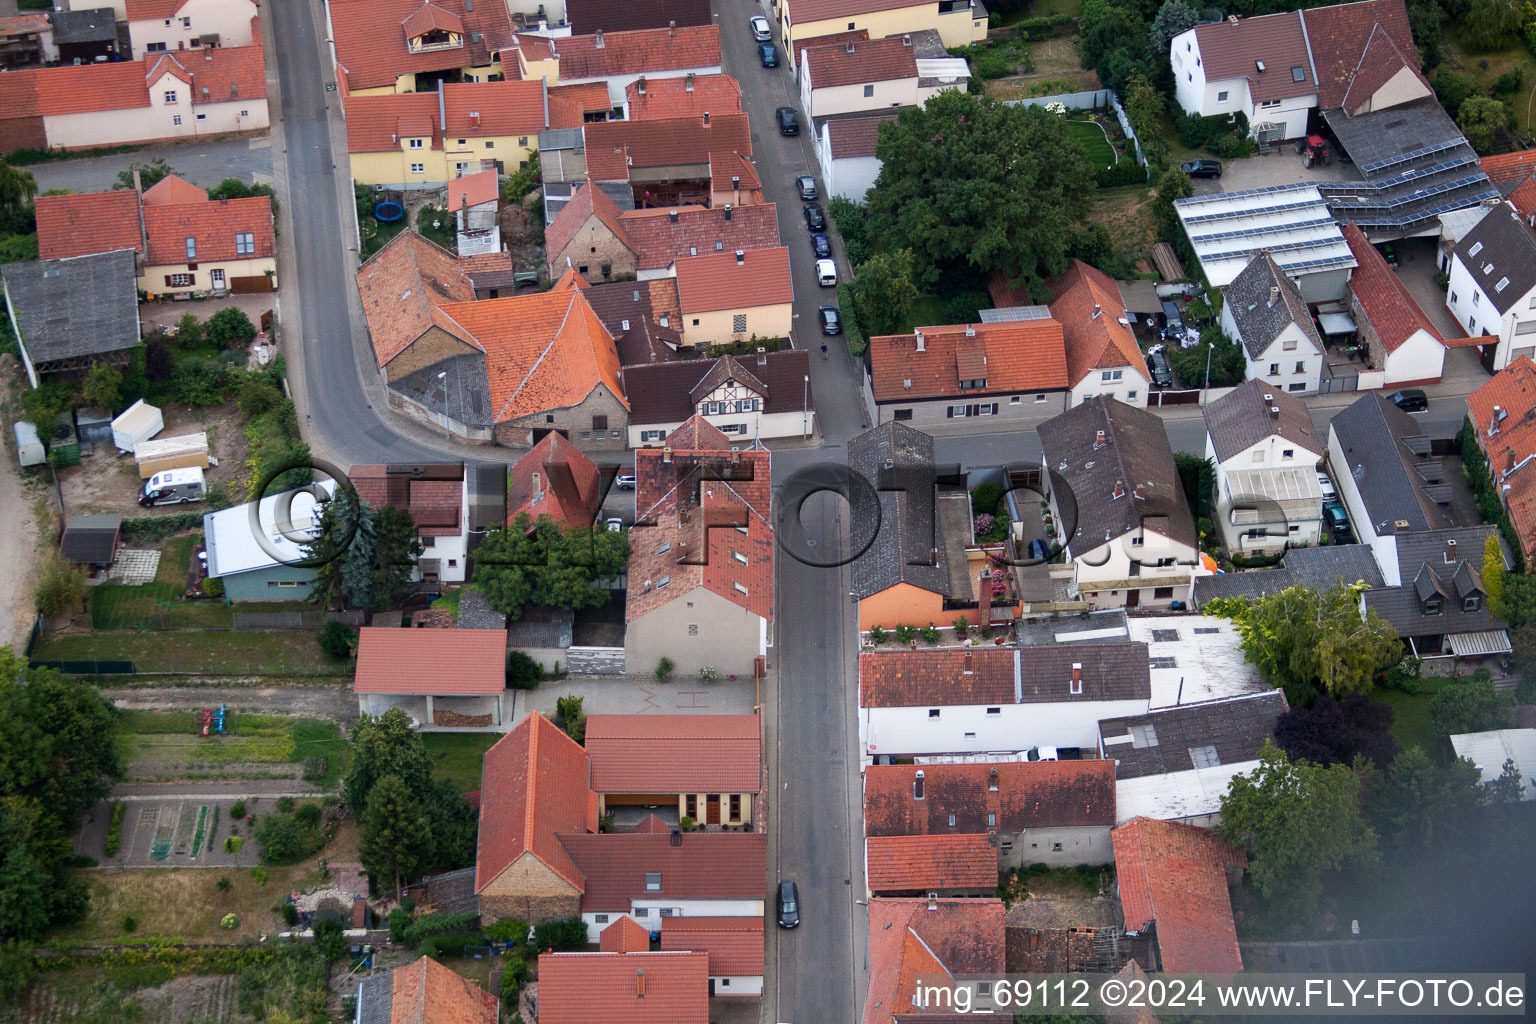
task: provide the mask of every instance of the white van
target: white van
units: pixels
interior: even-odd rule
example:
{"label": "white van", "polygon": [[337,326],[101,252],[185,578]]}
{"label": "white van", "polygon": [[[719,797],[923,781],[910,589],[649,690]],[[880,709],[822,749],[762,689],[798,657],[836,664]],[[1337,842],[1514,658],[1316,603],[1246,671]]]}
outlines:
{"label": "white van", "polygon": [[159,471],[145,480],[138,497],[139,504],[144,507],[200,501],[205,497],[206,487],[203,468],[198,467],[188,467]]}
{"label": "white van", "polygon": [[816,272],[820,286],[825,287],[834,287],[838,284],[836,266],[832,259],[818,259],[815,264]]}

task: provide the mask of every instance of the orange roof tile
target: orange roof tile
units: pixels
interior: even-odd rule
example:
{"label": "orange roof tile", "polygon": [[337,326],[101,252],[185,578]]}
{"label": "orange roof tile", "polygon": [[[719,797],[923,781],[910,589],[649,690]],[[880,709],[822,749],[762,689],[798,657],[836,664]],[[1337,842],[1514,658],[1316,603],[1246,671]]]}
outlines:
{"label": "orange roof tile", "polygon": [[534,136],[545,128],[545,83],[540,79],[529,81],[518,80],[474,83],[447,83],[442,87],[445,119],[444,134],[451,136]]}
{"label": "orange roof tile", "polygon": [[527,60],[538,61],[554,58],[554,42],[550,37],[533,34],[520,33],[515,35],[514,43]]}
{"label": "orange roof tile", "polygon": [[676,269],[680,306],[685,315],[701,312],[740,309],[793,302],[793,289],[788,248],[778,247],[714,253],[676,260]]}
{"label": "orange roof tile", "polygon": [[552,256],[564,250],[588,219],[595,216],[628,248],[632,248],[621,221],[621,211],[609,196],[589,181],[578,186],[571,198],[557,214],[553,222],[546,227],[546,251]]}
{"label": "orange roof tile", "polygon": [[1342,232],[1357,262],[1357,266],[1350,279],[1350,290],[1355,295],[1388,354],[1392,353],[1421,329],[1443,344],[1445,340],[1381,254],[1366,238],[1360,228],[1353,221],[1344,225]]}
{"label": "orange roof tile", "polygon": [[[871,836],[948,834],[951,816],[960,832],[983,833],[993,829],[1017,833],[1033,828],[1110,826],[1116,822],[1115,763],[1109,759],[1051,762],[1010,762],[995,764],[871,765],[865,773],[865,832]],[[920,770],[925,796],[921,801],[913,799]]]}
{"label": "orange roof tile", "polygon": [[629,248],[635,252],[639,269],[663,269],[676,260],[713,252],[729,252],[779,247],[781,243],[775,205],[770,203],[733,207],[728,220],[723,208],[688,207],[623,211],[618,220]]}
{"label": "orange roof tile", "polygon": [[745,114],[712,114],[707,126],[701,117],[662,118],[653,120],[596,122],[585,126],[584,134],[589,176],[596,181],[628,180],[631,167],[651,167],[665,165],[707,163],[710,153],[716,151],[752,154],[750,127]]}
{"label": "orange roof tile", "polygon": [[[585,884],[581,901],[583,913],[630,912],[633,902],[648,896],[653,899],[762,901],[767,870],[767,836],[760,832],[708,832],[684,834],[676,844],[668,833],[632,832],[602,834],[564,834],[559,838],[584,876]],[[661,889],[648,891],[646,874],[652,872],[661,873]]]}
{"label": "orange roof tile", "polygon": [[1074,260],[1073,266],[1056,284],[1056,300],[1050,304],[1052,315],[1062,324],[1066,349],[1069,386],[1075,386],[1094,370],[1130,366],[1144,377],[1148,374],[1133,332],[1119,320],[1124,316],[1123,302],[1113,278],[1079,260]]}
{"label": "orange roof tile", "polygon": [[0,36],[24,35],[46,31],[50,29],[51,24],[47,16],[42,13],[30,13],[4,17],[0,17]]}
{"label": "orange roof tile", "polygon": [[649,952],[650,932],[632,918],[624,914],[600,932],[600,951],[606,953]]}
{"label": "orange roof tile", "polygon": [[505,5],[483,2],[470,11],[464,0],[435,0],[435,5],[462,21],[463,46],[410,53],[405,30],[385,27],[401,25],[422,6],[421,0],[336,0],[329,6],[338,62],[347,69],[351,90],[393,86],[400,75],[490,65],[493,52],[512,49],[512,28]]}
{"label": "orange roof tile", "polygon": [[544,953],[538,959],[539,1024],[700,1024],[709,1024],[709,958],[704,952],[602,953]]}
{"label": "orange roof tile", "polygon": [[359,632],[354,691],[360,693],[468,695],[495,695],[504,692],[506,685],[507,638],[504,629],[420,630],[365,626]]}
{"label": "orange roof tile", "polygon": [[523,854],[530,853],[580,891],[585,887],[583,875],[557,836],[563,834],[597,833],[597,797],[587,786],[588,764],[584,750],[541,714],[534,711],[485,753],[482,772],[481,805],[476,868],[476,893],[482,890]]}
{"label": "orange roof tile", "polygon": [[1352,73],[1343,104],[1344,109],[1353,115],[1362,112],[1374,99],[1375,93],[1405,69],[1418,79],[1427,96],[1432,90],[1419,71],[1413,58],[1406,54],[1381,25],[1373,25],[1358,66]]}
{"label": "orange roof tile", "polygon": [[757,793],[761,788],[760,719],[755,715],[673,715],[659,714],[609,715],[597,714],[588,716],[585,746],[591,763],[591,786],[599,794],[712,792],[719,793]]}
{"label": "orange roof tile", "polygon": [[1480,161],[1484,173],[1495,183],[1521,182],[1530,178],[1536,170],[1536,149],[1526,149],[1510,153],[1485,156]]}
{"label": "orange roof tile", "polygon": [[[454,325],[439,314],[444,303],[469,301],[474,299],[474,288],[454,256],[409,229],[394,238],[358,268],[356,279],[377,360],[381,368],[436,324],[454,332]],[[477,347],[477,343],[460,332],[454,335]]]}
{"label": "orange roof tile", "polygon": [[463,21],[458,15],[430,2],[425,2],[402,20],[401,27],[407,40],[415,39],[433,31],[437,31],[463,35],[465,31]]}
{"label": "orange roof tile", "polygon": [[[1527,356],[1521,355],[1472,393],[1467,400],[1469,415],[1479,443],[1488,459],[1488,468],[1501,492],[1527,560],[1536,555],[1536,471],[1525,460],[1536,454],[1536,364]],[[1496,407],[1499,411],[1497,429],[1493,429]]]}
{"label": "orange roof tile", "polygon": [[446,187],[449,195],[448,206],[449,212],[456,212],[464,208],[472,208],[483,204],[495,202],[499,199],[499,178],[495,168],[457,178],[447,183]]}
{"label": "orange roof tile", "polygon": [[598,81],[548,87],[549,111],[549,128],[578,128],[583,126],[586,113],[608,112],[613,108],[606,81]]}
{"label": "orange roof tile", "polygon": [[875,898],[869,904],[868,984],[862,1024],[892,1024],[913,1014],[916,989],[920,977],[929,982],[937,975],[964,975],[1001,976],[1006,968],[1005,909],[1001,901],[994,898],[939,899],[931,908],[927,899]]}
{"label": "orange roof tile", "polygon": [[125,20],[129,22],[156,19],[164,19],[172,17],[184,6],[187,0],[125,0]]}
{"label": "orange roof tile", "polygon": [[196,105],[266,97],[266,72],[262,47],[258,40],[255,45],[240,47],[205,47],[189,53],[181,60],[192,76],[192,103]]}
{"label": "orange roof tile", "polygon": [[1246,867],[1245,854],[1225,843],[1211,830],[1174,822],[1138,817],[1112,831],[1119,894],[1128,932],[1143,932],[1154,925],[1163,968],[1171,972],[1234,973],[1243,969],[1228,889],[1226,867]]}
{"label": "orange roof tile", "polygon": [[851,40],[807,50],[803,55],[809,69],[811,86],[816,89],[898,80],[917,77],[915,51],[910,36],[890,36],[861,42]]}
{"label": "orange roof tile", "polygon": [[147,206],[203,203],[208,201],[208,192],[173,174],[166,176],[143,192],[143,204]]}
{"label": "orange roof tile", "polygon": [[354,465],[349,475],[360,499],[375,509],[390,507],[410,512],[419,536],[457,536],[461,531],[465,472],[462,462],[436,465]]}
{"label": "orange roof tile", "polygon": [[66,258],[124,249],[142,250],[138,210],[137,194],[130,189],[107,192],[53,196],[38,196],[34,202],[40,259]]}
{"label": "orange roof tile", "polygon": [[1506,199],[1529,224],[1536,211],[1536,177],[1528,177],[1517,186]]}
{"label": "orange roof tile", "polygon": [[429,957],[423,956],[414,963],[397,968],[392,972],[390,1024],[496,1024],[499,1004],[497,998],[471,980],[463,977]]}
{"label": "orange roof tile", "polygon": [[558,55],[561,80],[566,81],[697,68],[718,68],[722,62],[718,27],[712,24],[688,27],[647,29],[573,36],[555,41],[554,47]]}
{"label": "orange roof tile", "polygon": [[[919,352],[916,334],[873,337],[869,341],[873,388],[877,402],[910,400],[1013,391],[1062,389],[1069,386],[1062,324],[1053,319],[1044,318],[1036,320],[920,328],[924,344]],[[985,382],[981,388],[961,390],[960,380]]]}
{"label": "orange roof tile", "polygon": [[703,113],[722,114],[741,112],[741,93],[739,83],[731,75],[691,75],[680,78],[640,79],[629,84],[625,91],[630,120],[647,120],[669,118],[701,118]]}
{"label": "orange roof tile", "polygon": [[1318,81],[1318,108],[1324,110],[1339,107],[1343,102],[1353,75],[1360,64],[1374,27],[1380,23],[1404,54],[1415,54],[1413,39],[1404,0],[1363,0],[1306,10],[1301,15]]}
{"label": "orange roof tile", "polygon": [[602,496],[599,473],[595,463],[560,434],[553,431],[521,457],[509,470],[508,524],[513,523],[519,515],[526,512],[532,517],[549,516],[558,522],[571,526],[592,527]]}
{"label": "orange roof tile", "polygon": [[441,313],[485,351],[490,395],[495,423],[546,410],[577,405],[599,387],[605,387],[627,407],[619,377],[619,363],[614,340],[581,294],[582,285],[573,282],[574,272],[568,272],[550,292],[459,303],[443,307]]}
{"label": "orange roof tile", "polygon": [[868,837],[866,854],[869,889],[873,892],[902,892],[914,890],[994,889],[998,881],[997,850],[983,833]]}
{"label": "orange roof tile", "polygon": [[409,136],[431,138],[430,148],[441,149],[442,134],[437,125],[438,101],[436,94],[431,92],[356,96],[348,102],[346,124],[349,153],[400,151],[402,138]]}
{"label": "orange roof tile", "polygon": [[[172,205],[147,206],[143,213],[149,244],[148,263],[152,265],[188,263],[187,239],[195,239],[195,261],[272,258],[275,254],[271,200],[264,195],[244,198]],[[248,253],[238,252],[237,235],[252,234],[252,250]]]}
{"label": "orange roof tile", "polygon": [[667,950],[705,951],[708,955],[710,977],[761,977],[764,972],[764,920],[760,917],[662,917],[661,948]]}

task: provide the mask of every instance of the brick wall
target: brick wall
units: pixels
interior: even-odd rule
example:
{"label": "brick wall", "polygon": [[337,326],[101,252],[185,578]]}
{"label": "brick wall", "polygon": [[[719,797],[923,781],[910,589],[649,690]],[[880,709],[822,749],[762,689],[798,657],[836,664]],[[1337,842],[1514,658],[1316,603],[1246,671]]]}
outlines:
{"label": "brick wall", "polygon": [[[576,268],[589,283],[600,283],[622,277],[634,277],[637,269],[636,256],[595,216],[591,216],[574,237],[561,251],[550,255],[549,268],[551,279],[558,279],[566,271],[568,264]],[[609,274],[605,277],[602,272],[603,265],[609,265]]]}

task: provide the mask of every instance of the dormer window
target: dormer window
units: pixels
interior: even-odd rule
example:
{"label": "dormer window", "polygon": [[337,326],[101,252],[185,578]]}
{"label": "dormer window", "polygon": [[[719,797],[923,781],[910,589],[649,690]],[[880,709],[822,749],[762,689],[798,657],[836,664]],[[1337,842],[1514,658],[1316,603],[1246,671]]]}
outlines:
{"label": "dormer window", "polygon": [[1481,607],[1482,599],[1480,595],[1473,594],[1468,596],[1463,599],[1462,610],[1465,612],[1473,612],[1478,611]]}
{"label": "dormer window", "polygon": [[1442,613],[1443,607],[1443,599],[1438,596],[1431,596],[1424,601],[1423,606],[1423,613],[1427,615],[1437,615]]}
{"label": "dormer window", "polygon": [[412,52],[421,52],[430,50],[455,47],[459,45],[457,38],[451,33],[442,30],[432,29],[410,40],[410,48]]}
{"label": "dormer window", "polygon": [[986,378],[974,378],[959,381],[960,390],[977,390],[986,388]]}
{"label": "dormer window", "polygon": [[185,251],[187,262],[195,261],[197,257],[196,248],[196,239],[193,237],[185,237]]}

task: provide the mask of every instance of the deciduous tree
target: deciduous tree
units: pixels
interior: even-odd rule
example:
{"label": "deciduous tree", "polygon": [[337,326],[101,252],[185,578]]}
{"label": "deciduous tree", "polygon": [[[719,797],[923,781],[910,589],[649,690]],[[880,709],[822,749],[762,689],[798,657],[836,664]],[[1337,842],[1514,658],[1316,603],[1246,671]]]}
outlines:
{"label": "deciduous tree", "polygon": [[1466,679],[1452,678],[1430,700],[1428,708],[1431,724],[1437,734],[1446,736],[1514,727],[1516,702],[1513,695],[1496,690],[1487,669],[1481,669]]}
{"label": "deciduous tree", "polygon": [[1363,757],[1382,767],[1391,763],[1399,750],[1389,731],[1394,719],[1392,707],[1355,691],[1337,702],[1325,695],[1319,696],[1310,707],[1292,708],[1280,716],[1275,727],[1274,740],[1292,760],[1305,760],[1320,764],[1352,764],[1357,757]]}
{"label": "deciduous tree", "polygon": [[1503,102],[1479,95],[1475,95],[1463,101],[1457,113],[1457,124],[1477,152],[1484,155],[1492,153],[1495,147],[1496,133],[1505,126],[1508,118],[1507,110]]}
{"label": "deciduous tree", "polygon": [[627,564],[629,547],[624,533],[582,526],[564,526],[546,515],[533,522],[524,514],[509,529],[493,532],[477,550],[475,582],[493,608],[517,619],[526,603],[573,609],[597,607],[609,600],[609,592],[594,585],[595,580],[620,574]]}
{"label": "deciduous tree", "polygon": [[913,281],[914,257],[911,250],[899,249],[875,254],[855,269],[852,288],[862,321],[871,335],[895,334],[903,329],[915,294]]}
{"label": "deciduous tree", "polygon": [[124,170],[119,172],[116,182],[113,186],[114,190],[131,189],[135,187],[133,172],[138,170],[140,178],[139,186],[147,190],[164,178],[177,173],[163,157],[156,157],[148,163],[133,162]]}
{"label": "deciduous tree", "polygon": [[79,611],[85,594],[85,576],[83,570],[69,562],[56,553],[51,553],[41,564],[33,580],[33,598],[39,612],[45,616],[51,618]]}
{"label": "deciduous tree", "polygon": [[234,307],[227,307],[214,314],[204,326],[207,339],[221,349],[238,348],[245,348],[254,340],[258,332],[256,327],[242,310]]}
{"label": "deciduous tree", "polygon": [[121,371],[107,363],[96,363],[91,368],[87,375],[81,390],[81,397],[87,405],[105,409],[111,413],[115,413],[119,406],[123,375]]}
{"label": "deciduous tree", "polygon": [[395,892],[400,891],[402,881],[410,879],[432,862],[433,844],[430,817],[420,794],[398,776],[390,774],[379,779],[370,792],[361,825],[361,858],[368,875],[376,882],[393,877]]}
{"label": "deciduous tree", "polygon": [[1165,48],[1173,37],[1195,26],[1200,20],[1200,14],[1195,8],[1182,0],[1165,0],[1151,24],[1150,35],[1153,43],[1160,48]]}
{"label": "deciduous tree", "polygon": [[0,160],[0,217],[8,218],[22,210],[32,202],[37,192],[36,181],[30,172]]}
{"label": "deciduous tree", "polygon": [[65,829],[72,832],[81,815],[109,793],[111,783],[122,776],[122,768],[115,743],[116,713],[96,688],[46,668],[30,668],[7,647],[0,647],[0,794],[31,797],[60,820]]}
{"label": "deciduous tree", "polygon": [[400,708],[391,708],[381,716],[362,714],[352,736],[352,762],[344,781],[343,798],[349,810],[359,818],[366,808],[369,795],[378,780],[387,775],[395,775],[414,792],[424,797],[431,790],[433,762],[420,737],[411,727],[409,717]]}

